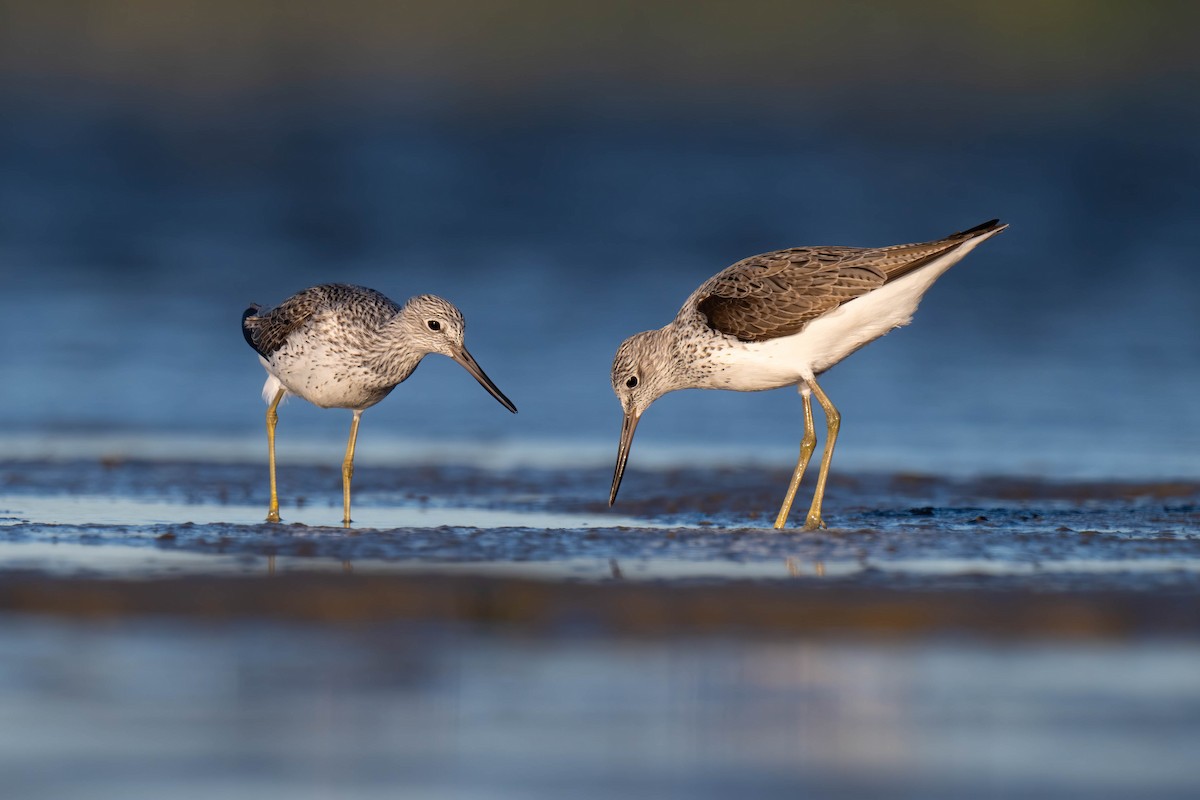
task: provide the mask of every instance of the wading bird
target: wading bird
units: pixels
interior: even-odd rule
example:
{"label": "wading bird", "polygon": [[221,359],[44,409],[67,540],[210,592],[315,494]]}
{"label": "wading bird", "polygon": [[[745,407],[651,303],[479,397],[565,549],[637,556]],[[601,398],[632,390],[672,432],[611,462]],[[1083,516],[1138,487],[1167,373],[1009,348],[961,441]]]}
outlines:
{"label": "wading bird", "polygon": [[345,526],[349,526],[354,453],[361,413],[377,403],[410,376],[425,356],[437,352],[458,362],[507,409],[516,414],[517,408],[490,380],[464,346],[465,321],[459,310],[448,301],[433,295],[412,296],[402,307],[375,290],[352,285],[330,284],[304,289],[268,312],[254,304],[243,313],[242,328],[246,341],[257,352],[268,375],[262,391],[268,406],[266,418],[269,458],[270,500],[267,522],[280,521],[275,464],[275,433],[278,405],[290,393],[323,408],[345,408],[354,412],[342,470]]}
{"label": "wading bird", "polygon": [[878,248],[809,247],[780,250],[741,260],[707,280],[689,297],[673,321],[663,328],[634,335],[621,344],[613,361],[611,381],[624,413],[609,505],[615,502],[639,418],[654,401],[668,392],[689,388],[757,391],[797,385],[802,401],[805,427],[798,461],[774,528],[784,528],[797,490],[817,442],[810,398],[814,394],[826,414],[827,436],[814,496],[805,522],[806,531],[824,527],[821,506],[841,416],[816,381],[816,377],[868,343],[910,322],[921,298],[933,282],[980,243],[1008,227],[994,220],[935,241]]}

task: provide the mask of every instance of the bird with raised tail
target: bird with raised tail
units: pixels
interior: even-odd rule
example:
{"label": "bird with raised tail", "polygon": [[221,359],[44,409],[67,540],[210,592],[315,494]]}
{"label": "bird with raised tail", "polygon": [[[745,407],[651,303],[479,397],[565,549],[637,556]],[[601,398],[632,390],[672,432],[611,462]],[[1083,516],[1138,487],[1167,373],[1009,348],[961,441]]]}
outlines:
{"label": "bird with raised tail", "polygon": [[267,312],[253,305],[243,313],[242,330],[247,343],[257,352],[268,375],[262,394],[269,407],[266,416],[269,457],[270,498],[267,522],[280,522],[275,465],[275,433],[278,405],[288,395],[295,395],[323,408],[351,409],[353,416],[342,470],[344,511],[343,525],[349,526],[354,453],[361,413],[380,401],[411,375],[426,354],[439,353],[458,362],[511,413],[518,410],[487,376],[464,346],[465,321],[456,306],[436,295],[416,295],[401,306],[375,290],[354,285],[328,284],[302,290]]}
{"label": "bird with raised tail", "polygon": [[804,529],[825,528],[821,510],[829,468],[840,425],[840,415],[815,378],[869,342],[909,323],[923,295],[935,281],[979,244],[1008,227],[995,220],[935,241],[877,248],[808,247],[779,250],[741,260],[707,280],[689,297],[673,321],[662,328],[637,334],[624,341],[614,357],[611,380],[624,414],[609,504],[615,503],[639,418],[654,401],[668,392],[689,388],[758,391],[796,385],[802,398],[804,426],[799,459],[773,527],[784,529],[800,482],[817,444],[811,401],[814,394],[825,413],[827,437],[814,494]]}

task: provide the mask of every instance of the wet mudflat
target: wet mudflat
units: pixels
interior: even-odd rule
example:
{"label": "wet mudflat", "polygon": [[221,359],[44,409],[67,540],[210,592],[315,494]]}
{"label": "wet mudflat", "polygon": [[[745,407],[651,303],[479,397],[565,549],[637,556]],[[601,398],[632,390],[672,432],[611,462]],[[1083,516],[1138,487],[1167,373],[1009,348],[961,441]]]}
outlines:
{"label": "wet mudflat", "polygon": [[787,473],[751,467],[632,472],[616,509],[606,508],[606,469],[363,468],[356,477],[355,527],[342,529],[338,470],[293,466],[280,469],[284,524],[261,523],[267,499],[261,465],[196,462],[33,460],[0,464],[0,695],[2,772],[18,796],[201,797],[252,785],[256,797],[602,797],[957,797],[977,795],[1047,797],[1190,797],[1200,788],[1194,752],[1200,721],[1200,482],[1060,482],[1006,478],[954,480],[914,475],[836,475],[827,500],[828,531],[778,533],[768,528]]}
{"label": "wet mudflat", "polygon": [[0,568],[70,576],[149,578],[182,574],[251,576],[275,572],[329,570],[401,574],[442,573],[581,580],[727,581],[781,579],[795,586],[869,587],[874,589],[987,588],[1093,591],[1193,591],[1200,576],[1200,482],[1059,482],[1005,478],[953,480],[911,475],[834,476],[827,500],[828,531],[780,533],[769,528],[787,473],[759,468],[634,471],[616,508],[606,507],[607,470],[593,469],[369,468],[356,475],[354,525],[349,531],[340,526],[340,476],[335,468],[281,469],[283,524],[262,523],[266,499],[261,466],[203,463],[30,461],[0,465]]}

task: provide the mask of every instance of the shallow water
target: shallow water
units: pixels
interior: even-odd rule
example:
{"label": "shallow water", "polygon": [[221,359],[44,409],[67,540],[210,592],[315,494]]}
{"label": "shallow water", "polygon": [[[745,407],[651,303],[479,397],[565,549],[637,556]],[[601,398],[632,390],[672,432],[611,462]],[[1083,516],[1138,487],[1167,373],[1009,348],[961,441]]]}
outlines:
{"label": "shallow water", "polygon": [[[1200,139],[1173,92],[1162,102],[1070,102],[1050,116],[996,95],[949,125],[944,115],[896,114],[887,130],[833,110],[815,125],[640,114],[411,116],[342,104],[272,112],[268,104],[185,121],[142,109],[118,113],[50,94],[32,101],[1,94],[0,142],[0,333],[5,381],[0,397],[0,769],[8,795],[34,797],[588,797],[1195,797],[1200,791],[1192,744],[1199,736],[1200,433],[1194,218]],[[911,327],[872,344],[822,379],[844,418],[822,532],[777,534],[769,526],[797,452],[801,421],[795,393],[677,392],[646,413],[617,508],[605,507],[620,414],[607,382],[612,353],[623,336],[667,322],[695,284],[749,253],[800,244],[884,244],[939,236],[996,216],[1013,224],[933,287]],[[260,368],[234,326],[247,303],[274,304],[301,287],[332,280],[369,284],[397,298],[437,291],[464,309],[472,352],[522,411],[510,417],[453,364],[435,357],[364,418],[355,483],[355,528],[342,530],[338,469],[349,416],[290,402],[281,412],[279,448],[284,525],[267,525]]]}
{"label": "shallow water", "polygon": [[780,533],[769,527],[787,472],[757,468],[633,471],[617,506],[609,510],[604,493],[609,473],[605,469],[481,468],[460,466],[364,467],[356,477],[354,525],[341,527],[340,478],[335,468],[293,467],[281,471],[283,524],[263,523],[266,500],[260,465],[201,462],[22,461],[0,465],[0,569],[37,569],[64,575],[151,577],[176,574],[244,574],[339,569],[400,574],[429,572],[597,580],[727,580],[771,578],[879,586],[1002,580],[1032,587],[1139,588],[1188,587],[1200,569],[1200,484],[1185,482],[1145,483],[1024,481],[1010,478],[957,481],[910,475],[840,475],[830,486],[826,509],[829,531]]}
{"label": "shallow water", "polygon": [[[698,118],[598,118],[577,113],[535,119],[379,116],[370,108],[309,108],[304,115],[252,108],[206,120],[202,130],[148,113],[114,116],[67,103],[41,108],[0,95],[0,107],[15,124],[0,131],[0,163],[6,176],[0,227],[0,342],[23,344],[4,350],[5,390],[0,395],[0,436],[25,437],[30,457],[52,456],[58,436],[114,437],[124,457],[128,438],[180,433],[262,445],[261,367],[235,325],[249,302],[272,305],[305,286],[334,280],[371,285],[397,298],[439,292],[462,306],[474,355],[522,411],[512,418],[449,360],[432,356],[411,379],[365,416],[360,443],[364,460],[426,456],[448,443],[471,452],[470,464],[533,446],[608,460],[619,428],[619,409],[609,386],[610,358],[623,337],[668,322],[695,285],[737,259],[766,250],[804,244],[887,244],[942,236],[998,215],[1013,225],[937,282],[910,326],[866,348],[829,373],[823,386],[844,414],[838,464],[851,469],[1135,478],[1200,477],[1200,418],[1195,413],[1200,324],[1191,302],[1200,289],[1192,261],[1200,149],[1176,102],[1127,114],[1083,106],[1061,111],[1051,126],[1021,108],[978,110],[958,130],[914,113],[901,136],[834,114],[815,129],[801,120],[759,127]],[[644,417],[631,464],[676,447],[675,464],[761,457],[792,461],[802,426],[798,400],[791,390],[764,393],[686,392],[663,397]],[[280,413],[281,460],[319,440],[336,463],[350,417],[296,402]],[[261,157],[229,162],[229,152],[257,153]]]}
{"label": "shallow water", "polygon": [[[813,73],[785,53],[741,59],[752,8],[681,49],[706,55],[699,71],[654,44],[643,24],[686,33],[667,12],[614,21],[552,43],[451,10],[471,46],[440,60],[438,14],[413,28],[419,48],[386,47],[386,31],[340,59],[318,33],[242,8],[232,54],[194,46],[196,31],[229,29],[229,15],[88,15],[20,14],[0,92],[0,796],[18,798],[233,798],[896,797],[1197,798],[1200,727],[1200,371],[1196,208],[1200,207],[1200,142],[1184,25],[1149,12],[1095,13],[1061,42],[1037,15],[1011,12],[967,53],[919,12],[871,21],[809,14],[840,55],[882,34],[887,45]],[[748,254],[801,244],[880,245],[940,236],[998,216],[1013,225],[936,283],[910,326],[868,346],[821,379],[844,421],[821,533],[767,530],[798,449],[801,410],[795,393],[680,392],[663,398],[644,417],[618,507],[605,507],[620,414],[608,384],[612,353],[624,336],[665,323],[699,281]],[[463,308],[471,351],[522,412],[511,417],[454,364],[435,356],[362,421],[353,530],[342,530],[338,467],[350,416],[291,402],[282,409],[278,440],[284,525],[267,525],[260,366],[235,327],[241,310],[328,280],[363,283],[397,298],[435,291]],[[396,58],[413,67],[404,81],[382,78]],[[357,27],[337,23],[328,36],[347,45]],[[227,81],[249,93],[226,103]]]}
{"label": "shallow water", "polygon": [[[1126,533],[1088,531],[1081,546],[1023,546],[1010,542],[964,548],[959,536],[947,533],[942,542],[918,546],[896,529],[894,542],[881,541],[875,532],[842,532],[838,545],[826,541],[827,534],[806,535],[800,544],[772,531],[733,528],[737,546],[730,548],[723,526],[688,529],[601,516],[453,508],[384,509],[355,513],[360,521],[349,536],[341,526],[315,526],[298,521],[282,527],[261,524],[261,507],[210,507],[99,498],[0,498],[0,549],[0,570],[36,570],[47,574],[147,578],[186,574],[247,575],[300,571],[352,570],[365,573],[490,575],[548,579],[633,580],[849,579],[863,578],[886,583],[889,579],[1014,577],[1042,581],[1089,576],[1132,584],[1146,580],[1189,582],[1200,573],[1200,532],[1165,541],[1161,535],[1150,538],[1159,546],[1127,552],[1140,537]],[[656,531],[668,533],[677,547],[654,540]],[[480,546],[476,541],[483,530],[498,544]],[[321,509],[300,515],[302,519],[330,513]],[[1028,534],[1009,532],[1010,541]],[[370,523],[386,519],[387,527]]]}
{"label": "shallow water", "polygon": [[267,498],[262,464],[253,461],[83,458],[0,461],[0,769],[14,797],[208,797],[221,792],[258,797],[613,797],[963,797],[985,786],[995,796],[1183,798],[1200,790],[1191,744],[1199,735],[1200,483],[1053,480],[840,472],[830,484],[826,531],[781,533],[767,528],[788,472],[753,466],[633,469],[616,509],[607,508],[608,466],[365,463],[356,475],[355,527],[343,529],[337,466],[284,465],[280,471],[284,524],[262,523]]}
{"label": "shallow water", "polygon": [[0,618],[0,770],[13,797],[202,798],[230,791],[258,798],[357,797],[661,797],[882,797],[958,798],[986,790],[990,796],[1184,798],[1200,787],[1193,744],[1200,731],[1200,648],[1195,644],[991,644],[972,640],[888,643],[851,638],[837,641],[518,639],[431,629],[125,621],[93,623]]}
{"label": "shallow water", "polygon": [[[265,513],[261,506],[228,504],[212,505],[98,495],[74,495],[67,497],[6,497],[0,494],[0,525],[18,523],[25,525],[89,525],[121,527],[188,523],[194,525],[219,524],[245,526],[260,525]],[[355,528],[437,528],[441,527],[579,529],[595,527],[629,527],[655,528],[667,526],[651,521],[618,515],[577,514],[520,509],[390,505],[385,508],[370,505],[353,509]],[[340,504],[331,512],[331,506],[288,508],[288,524],[310,527],[334,527],[333,522],[343,512]]]}

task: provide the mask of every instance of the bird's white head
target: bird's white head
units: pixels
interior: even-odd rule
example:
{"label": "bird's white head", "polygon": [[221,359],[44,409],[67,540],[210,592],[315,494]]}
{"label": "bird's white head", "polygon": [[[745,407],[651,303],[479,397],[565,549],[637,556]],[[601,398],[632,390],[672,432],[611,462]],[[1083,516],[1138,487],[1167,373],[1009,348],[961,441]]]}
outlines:
{"label": "bird's white head", "polygon": [[420,295],[409,298],[392,322],[406,346],[421,354],[436,353],[449,357],[461,365],[498,401],[513,413],[517,412],[515,405],[502,393],[484,372],[465,347],[465,321],[461,312],[449,301],[434,295]]}
{"label": "bird's white head", "polygon": [[624,414],[616,466],[610,496],[610,506],[615,502],[636,428],[642,414],[657,399],[668,392],[684,387],[679,378],[678,362],[669,336],[663,329],[636,334],[624,341],[618,349],[614,358],[611,376],[613,389],[619,400]]}
{"label": "bird's white head", "polygon": [[436,353],[453,358],[463,349],[465,338],[465,322],[462,314],[451,302],[434,295],[418,295],[408,300],[396,316],[407,344],[415,349],[428,353]]}
{"label": "bird's white head", "polygon": [[622,342],[614,357],[611,376],[612,387],[619,400],[626,415],[640,416],[656,399],[677,388],[674,367],[675,361],[669,339],[661,329],[637,334]]}

